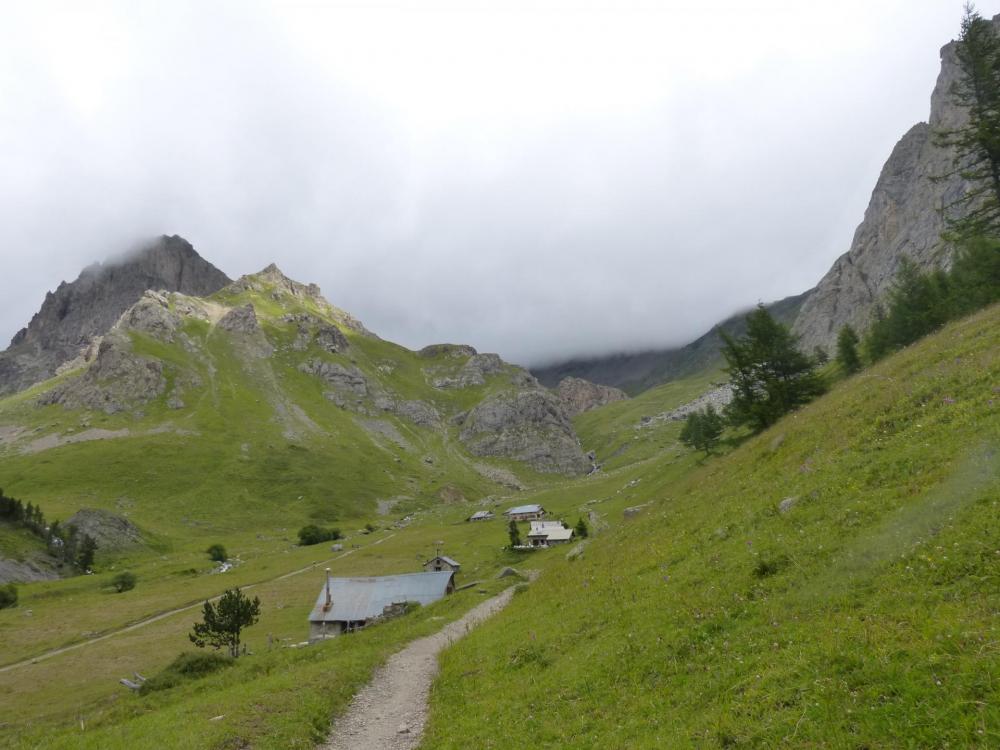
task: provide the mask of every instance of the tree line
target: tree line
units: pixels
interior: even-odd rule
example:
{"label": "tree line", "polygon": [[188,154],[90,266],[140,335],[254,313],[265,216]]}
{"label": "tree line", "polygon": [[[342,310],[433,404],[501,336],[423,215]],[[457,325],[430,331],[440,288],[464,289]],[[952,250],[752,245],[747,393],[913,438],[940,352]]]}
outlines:
{"label": "tree line", "polygon": [[81,534],[74,524],[61,525],[58,520],[48,524],[40,506],[8,496],[0,488],[0,520],[19,528],[24,528],[44,542],[50,554],[65,563],[86,571],[92,567],[98,546],[96,540],[88,534]]}

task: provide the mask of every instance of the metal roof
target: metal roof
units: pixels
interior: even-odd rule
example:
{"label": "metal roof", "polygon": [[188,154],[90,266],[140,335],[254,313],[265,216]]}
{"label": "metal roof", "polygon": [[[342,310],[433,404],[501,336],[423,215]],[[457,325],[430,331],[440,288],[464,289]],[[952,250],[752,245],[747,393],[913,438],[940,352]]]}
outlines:
{"label": "metal roof", "polygon": [[458,568],[462,565],[450,557],[439,555],[432,558],[425,563],[425,565],[435,561],[436,560],[440,560],[451,566]]}
{"label": "metal roof", "polygon": [[329,578],[332,607],[327,613],[322,610],[326,600],[326,584],[321,588],[316,603],[309,617],[310,622],[349,622],[363,621],[382,614],[385,606],[408,601],[429,604],[444,597],[454,574],[450,571],[435,571],[378,577]]}
{"label": "metal roof", "polygon": [[492,512],[488,510],[482,510],[484,511],[479,511],[475,513],[470,516],[471,519],[485,518],[494,516]]}
{"label": "metal roof", "polygon": [[573,530],[559,527],[558,529],[546,529],[548,541],[567,541],[572,538]]}
{"label": "metal roof", "polygon": [[541,532],[547,530],[559,528],[559,529],[563,528],[563,522],[556,520],[532,520],[530,524],[531,533]]}
{"label": "metal roof", "polygon": [[542,512],[543,510],[542,506],[538,504],[530,504],[528,505],[518,506],[510,509],[505,512],[505,515],[518,514],[535,513]]}

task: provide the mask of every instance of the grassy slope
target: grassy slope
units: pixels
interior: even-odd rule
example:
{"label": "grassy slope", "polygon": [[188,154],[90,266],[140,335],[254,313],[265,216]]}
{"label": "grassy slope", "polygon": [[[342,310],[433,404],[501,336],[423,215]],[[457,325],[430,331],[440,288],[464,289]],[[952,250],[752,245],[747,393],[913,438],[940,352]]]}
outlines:
{"label": "grassy slope", "polygon": [[[644,516],[594,539],[580,560],[555,559],[532,589],[446,654],[433,694],[427,748],[510,747],[531,743],[551,747],[995,747],[1000,745],[1000,575],[1000,417],[998,413],[1000,307],[959,323],[835,388],[833,392],[729,454],[677,479],[658,465],[645,465],[636,496],[652,502]],[[790,513],[781,514],[776,506],[784,497],[798,498]]]}
{"label": "grassy slope", "polygon": [[[424,429],[390,415],[383,415],[409,443],[408,449],[369,434],[354,417],[324,399],[320,382],[296,369],[306,357],[323,357],[379,374],[400,397],[427,399],[448,415],[507,385],[502,375],[477,388],[440,392],[426,385],[422,368],[457,369],[462,360],[422,357],[390,343],[349,332],[351,357],[289,348],[295,332],[279,318],[290,311],[318,312],[310,300],[284,298],[278,305],[267,288],[226,299],[227,303],[253,302],[277,353],[266,361],[247,359],[230,337],[201,321],[188,320],[183,331],[196,345],[188,348],[132,333],[134,351],[169,363],[168,380],[195,374],[200,385],[184,390],[184,409],[168,409],[165,395],[143,407],[141,413],[106,414],[35,406],[36,397],[48,384],[0,401],[0,424],[26,426],[33,440],[49,435],[68,436],[89,428],[132,431],[130,437],[72,444],[27,454],[20,444],[0,450],[0,484],[11,494],[41,505],[49,519],[64,519],[82,507],[102,507],[128,516],[146,534],[148,547],[112,555],[99,551],[95,575],[21,586],[19,608],[0,612],[0,667],[219,594],[226,587],[264,581],[332,557],[326,546],[302,549],[294,545],[296,529],[311,521],[338,525],[349,534],[347,549],[385,539],[387,543],[333,562],[334,571],[363,574],[412,571],[432,552],[438,539],[465,564],[467,576],[496,569],[504,534],[500,527],[475,531],[476,545],[459,521],[469,513],[468,506],[439,508],[438,491],[448,483],[473,500],[505,490],[474,471],[453,434]],[[80,713],[90,716],[117,700],[117,678],[134,670],[156,671],[183,647],[195,612],[188,612],[32,666],[0,674],[0,700],[8,710],[0,721],[45,719],[56,724]],[[278,639],[301,641],[317,585],[315,576],[303,575],[259,587],[277,608],[266,609],[256,646],[269,631]],[[371,538],[356,533],[368,521],[383,526],[407,513],[419,511],[417,523],[397,540],[384,531]],[[239,564],[224,576],[216,575],[203,550],[213,542],[222,542]],[[139,587],[121,596],[109,593],[109,580],[124,567],[139,575]],[[17,557],[25,552],[22,533],[0,533],[0,554]],[[509,462],[494,461],[533,485],[555,482]],[[375,500],[404,497],[388,518],[376,515]]]}

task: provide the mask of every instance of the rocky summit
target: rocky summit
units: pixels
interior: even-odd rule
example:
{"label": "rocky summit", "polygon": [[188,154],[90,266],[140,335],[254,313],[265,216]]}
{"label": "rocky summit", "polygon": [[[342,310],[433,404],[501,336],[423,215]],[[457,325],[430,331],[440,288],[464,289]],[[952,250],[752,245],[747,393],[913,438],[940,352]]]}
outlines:
{"label": "rocky summit", "polygon": [[14,336],[8,349],[0,354],[0,395],[17,392],[55,375],[63,368],[96,356],[100,338],[112,328],[121,316],[149,290],[165,290],[200,296],[212,294],[231,282],[226,275],[199,255],[188,241],[175,235],[160,237],[116,261],[95,264],[85,269],[74,282],[62,282],[54,292],[48,292],[40,309],[26,326]]}
{"label": "rocky summit", "polygon": [[[879,302],[883,300],[904,257],[923,268],[948,267],[953,249],[940,236],[945,227],[943,211],[957,200],[967,187],[961,175],[954,173],[954,152],[936,143],[935,132],[957,128],[967,120],[967,113],[953,102],[951,91],[960,74],[956,53],[957,43],[952,41],[940,50],[941,68],[931,99],[929,121],[915,124],[897,143],[882,170],[861,223],[856,230],[849,250],[835,261],[803,306],[792,329],[800,336],[803,350],[810,351],[816,346],[823,346],[832,351],[840,328],[850,323],[859,332],[867,327]],[[993,20],[994,27],[1000,27],[999,16]]]}

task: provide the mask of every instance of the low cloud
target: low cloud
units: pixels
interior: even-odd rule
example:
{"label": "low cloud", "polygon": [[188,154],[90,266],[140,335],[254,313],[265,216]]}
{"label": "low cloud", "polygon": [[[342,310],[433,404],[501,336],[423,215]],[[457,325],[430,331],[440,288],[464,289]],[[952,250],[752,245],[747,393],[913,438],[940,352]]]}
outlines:
{"label": "low cloud", "polygon": [[957,32],[961,3],[843,2],[834,10],[797,3],[694,5],[686,12],[673,3],[572,7],[564,3],[349,6],[312,4],[107,4],[79,11],[74,4],[36,4],[7,12],[0,34],[0,246],[2,253],[0,335],[8,337],[28,321],[47,290],[147,235],[179,233],[230,276],[256,271],[273,261],[292,277],[320,284],[329,300],[355,314],[381,335],[414,348],[437,341],[464,342],[530,365],[565,357],[685,343],[737,309],[810,288],[848,245],[882,163],[898,136],[926,114],[938,66],[937,49]]}

